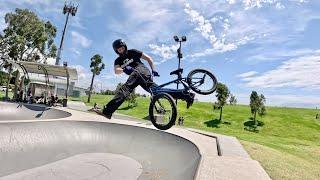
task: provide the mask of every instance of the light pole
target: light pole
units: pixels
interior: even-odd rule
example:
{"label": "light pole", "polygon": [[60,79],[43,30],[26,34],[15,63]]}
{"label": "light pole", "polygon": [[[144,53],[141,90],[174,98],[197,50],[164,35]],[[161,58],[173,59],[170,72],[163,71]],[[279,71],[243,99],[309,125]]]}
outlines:
{"label": "light pole", "polygon": [[75,16],[76,12],[77,12],[78,6],[76,7],[72,4],[70,3],[69,5],[65,4],[63,10],[63,14],[67,14],[65,23],[62,36],[59,49],[58,50],[56,61],[55,65],[59,65],[61,57],[62,46],[63,44],[65,32],[67,25],[70,13],[73,16]]}

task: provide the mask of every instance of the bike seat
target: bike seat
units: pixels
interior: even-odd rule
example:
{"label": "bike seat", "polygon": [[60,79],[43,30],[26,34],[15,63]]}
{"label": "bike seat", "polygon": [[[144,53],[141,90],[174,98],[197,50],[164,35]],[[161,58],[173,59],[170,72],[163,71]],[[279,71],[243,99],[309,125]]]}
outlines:
{"label": "bike seat", "polygon": [[177,75],[182,73],[183,71],[183,69],[181,68],[178,69],[171,72],[170,71],[170,75],[175,75],[173,74]]}

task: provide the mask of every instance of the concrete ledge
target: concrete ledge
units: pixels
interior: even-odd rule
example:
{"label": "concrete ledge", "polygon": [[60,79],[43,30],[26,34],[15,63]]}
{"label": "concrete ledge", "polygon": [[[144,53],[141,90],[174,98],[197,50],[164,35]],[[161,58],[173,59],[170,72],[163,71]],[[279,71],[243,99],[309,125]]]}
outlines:
{"label": "concrete ledge", "polygon": [[239,141],[234,137],[218,134],[213,133],[199,130],[190,128],[186,128],[189,130],[193,132],[201,134],[207,136],[215,138],[217,138],[217,144],[219,148],[217,149],[220,151],[220,155],[222,156],[226,156],[239,157],[251,159],[249,155],[245,150]]}

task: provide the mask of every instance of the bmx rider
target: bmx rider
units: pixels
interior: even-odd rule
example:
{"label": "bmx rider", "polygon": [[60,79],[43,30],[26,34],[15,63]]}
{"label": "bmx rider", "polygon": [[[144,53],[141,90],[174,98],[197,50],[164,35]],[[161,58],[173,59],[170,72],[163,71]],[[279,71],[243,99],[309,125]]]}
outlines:
{"label": "bmx rider", "polygon": [[[117,92],[113,99],[103,108],[102,112],[104,116],[110,119],[112,115],[136,87],[140,85],[142,88],[148,92],[150,92],[150,88],[158,86],[153,82],[153,76],[159,76],[159,73],[156,71],[154,63],[152,58],[144,53],[138,50],[134,49],[127,49],[126,43],[121,39],[116,39],[112,44],[114,50],[118,55],[114,62],[114,72],[118,75],[124,73],[129,76],[127,80]],[[186,94],[185,92],[181,91],[182,92],[168,93],[175,98],[186,100],[189,107],[193,102],[194,94],[192,93]],[[151,72],[149,70],[143,63],[140,59],[146,60],[150,66]]]}

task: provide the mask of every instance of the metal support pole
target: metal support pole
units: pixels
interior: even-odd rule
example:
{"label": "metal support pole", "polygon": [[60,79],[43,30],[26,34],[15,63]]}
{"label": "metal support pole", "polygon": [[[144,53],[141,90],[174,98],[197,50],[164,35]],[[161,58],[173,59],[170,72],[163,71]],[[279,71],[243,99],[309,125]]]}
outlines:
{"label": "metal support pole", "polygon": [[48,73],[45,67],[41,65],[38,65],[38,69],[40,70],[41,69],[44,71],[46,84],[46,90],[44,95],[45,97],[44,96],[45,100],[44,102],[46,105],[46,100],[48,92],[49,80]]}
{"label": "metal support pole", "polygon": [[61,54],[63,44],[65,32],[67,25],[69,17],[70,12],[68,12],[66,18],[64,27],[62,36],[60,44],[58,51],[55,65],[59,65],[60,64]]}
{"label": "metal support pole", "polygon": [[63,9],[63,13],[66,14],[67,14],[64,27],[62,36],[60,44],[58,51],[55,65],[59,65],[60,63],[62,49],[64,38],[65,33],[68,22],[69,17],[70,13],[72,16],[75,16],[76,12],[77,12],[78,6],[76,8],[75,6],[70,4],[68,5],[65,4]]}

